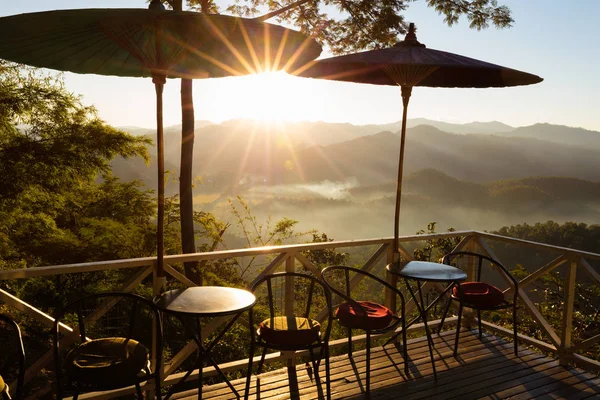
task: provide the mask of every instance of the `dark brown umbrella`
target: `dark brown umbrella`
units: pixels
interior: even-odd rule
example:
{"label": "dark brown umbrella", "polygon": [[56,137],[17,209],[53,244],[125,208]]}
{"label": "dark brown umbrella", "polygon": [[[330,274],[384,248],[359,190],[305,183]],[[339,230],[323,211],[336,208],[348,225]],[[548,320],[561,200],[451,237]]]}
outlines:
{"label": "dark brown umbrella", "polygon": [[413,86],[477,88],[517,86],[538,83],[544,80],[535,75],[466,57],[450,53],[427,48],[416,40],[414,24],[410,24],[409,31],[404,40],[387,49],[375,50],[318,60],[308,64],[295,73],[300,76],[333,80],[381,85],[400,86],[403,103],[403,111],[395,213],[394,238],[394,251],[398,253],[399,222],[404,156],[407,110]]}
{"label": "dark brown umbrella", "polygon": [[268,70],[284,69],[291,71],[319,56],[321,48],[316,42],[295,31],[250,19],[190,12],[166,11],[159,0],[152,0],[149,9],[97,9],[63,10],[25,14],[0,18],[0,58],[29,65],[79,73],[136,77],[151,77],[156,88],[157,110],[158,183],[157,264],[156,273],[160,285],[164,285],[164,156],[162,106],[162,91],[167,78],[202,78],[241,75]]}

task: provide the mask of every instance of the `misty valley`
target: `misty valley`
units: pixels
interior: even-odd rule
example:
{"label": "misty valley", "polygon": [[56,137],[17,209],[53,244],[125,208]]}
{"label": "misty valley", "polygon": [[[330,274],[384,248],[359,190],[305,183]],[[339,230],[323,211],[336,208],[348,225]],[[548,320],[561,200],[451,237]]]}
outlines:
{"label": "misty valley", "polygon": [[[241,196],[250,206],[258,220],[289,218],[299,221],[298,228],[302,230],[318,229],[336,240],[391,236],[393,231],[395,180],[399,147],[398,124],[360,126],[319,122],[273,123],[239,120],[216,125],[198,120],[196,126],[194,172],[197,177],[194,192],[195,209],[213,213],[226,221],[230,214],[228,199]],[[448,228],[463,229],[492,230],[509,225],[553,220],[557,222],[574,221],[593,224],[600,220],[600,171],[596,165],[600,156],[600,133],[577,128],[544,124],[515,128],[498,122],[459,124],[417,119],[409,121],[404,179],[402,193],[401,234],[412,234],[435,220],[440,231]],[[156,187],[155,169],[138,160],[117,160],[112,164],[115,174],[125,180],[140,180],[150,187]],[[166,162],[170,172],[166,191],[176,195],[179,158],[180,130],[177,126],[166,129]],[[151,131],[138,128],[123,128],[136,135],[152,135]]]}

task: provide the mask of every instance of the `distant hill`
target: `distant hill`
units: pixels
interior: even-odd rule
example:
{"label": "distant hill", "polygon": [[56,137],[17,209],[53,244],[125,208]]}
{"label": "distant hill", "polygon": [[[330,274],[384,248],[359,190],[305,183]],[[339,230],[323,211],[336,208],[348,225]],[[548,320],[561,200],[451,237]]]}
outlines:
{"label": "distant hill", "polygon": [[533,125],[517,128],[510,132],[501,133],[501,135],[508,137],[521,137],[534,138],[553,142],[571,146],[577,146],[598,149],[600,149],[600,132],[593,131],[580,128],[548,124],[546,123],[541,123]]}
{"label": "distant hill", "polygon": [[[395,179],[399,152],[399,135],[394,131],[374,131],[381,126],[356,126],[348,124],[331,124],[320,122],[305,122],[289,124],[259,123],[253,121],[239,120],[216,125],[212,124],[196,129],[194,173],[211,182],[215,188],[223,188],[233,184],[258,182],[272,184],[302,182],[338,181],[355,178],[359,184],[382,184]],[[424,169],[435,169],[461,180],[478,183],[535,176],[571,177],[595,181],[600,181],[599,159],[600,148],[593,145],[594,140],[600,133],[581,129],[539,124],[499,134],[452,134],[428,125],[416,126],[407,130],[405,174]],[[178,175],[180,154],[180,132],[176,126],[165,129],[166,168]],[[116,173],[124,178],[151,179],[155,188],[154,168],[149,169],[142,162],[125,162],[117,160],[114,164]],[[546,140],[543,132],[551,132]]]}
{"label": "distant hill", "polygon": [[[528,207],[532,206],[553,207],[560,207],[561,204],[570,203],[579,205],[592,204],[600,204],[600,182],[595,182],[572,178],[552,177],[531,177],[520,179],[504,180],[481,184],[477,184],[460,180],[434,169],[426,169],[409,174],[403,181],[403,192],[406,197],[416,196],[430,203],[451,206],[459,206],[481,208]],[[395,196],[396,185],[394,181],[379,185],[367,185],[347,190],[356,201],[373,200],[372,193],[378,193],[378,197],[383,198]]]}
{"label": "distant hill", "polygon": [[[477,134],[463,135],[450,134],[429,126],[419,126],[408,130],[406,143],[405,164],[405,173],[430,168],[442,171],[459,179],[474,182],[486,182],[503,179],[514,179],[532,176],[545,176],[574,177],[596,181],[600,180],[600,170],[598,166],[600,151],[596,150],[562,145],[555,143],[536,139]],[[362,184],[375,184],[388,182],[396,177],[399,152],[399,137],[391,132],[383,132],[378,134],[324,147],[304,149],[296,153],[295,166],[287,175],[296,174],[296,179],[315,181],[355,177]]]}
{"label": "distant hill", "polygon": [[[449,133],[463,134],[478,133],[501,133],[512,132],[515,128],[497,121],[485,122],[473,122],[461,124],[451,123],[421,118],[417,118],[407,120],[407,129],[421,125],[429,125]],[[379,127],[379,130],[389,130],[395,132],[401,131],[401,120],[393,123],[377,125],[368,125]]]}
{"label": "distant hill", "polygon": [[[146,136],[155,137],[156,132],[156,128],[144,128],[133,126],[119,126],[117,128],[125,131],[135,136]],[[179,125],[175,125],[164,127],[164,133],[175,132],[181,133],[181,124],[177,124]],[[195,129],[199,129],[206,126],[215,124],[213,122],[204,120],[196,120],[194,124],[195,124]]]}

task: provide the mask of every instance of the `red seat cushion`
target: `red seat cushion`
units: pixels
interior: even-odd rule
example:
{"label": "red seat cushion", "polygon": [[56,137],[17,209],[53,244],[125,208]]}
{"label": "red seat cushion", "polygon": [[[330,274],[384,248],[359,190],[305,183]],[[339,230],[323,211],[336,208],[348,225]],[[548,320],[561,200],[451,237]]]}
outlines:
{"label": "red seat cushion", "polygon": [[275,345],[292,347],[309,345],[319,340],[320,324],[316,321],[311,319],[300,317],[293,317],[280,316],[267,319],[260,323],[258,331],[259,336],[266,342]]}
{"label": "red seat cushion", "polygon": [[504,303],[504,296],[501,290],[494,286],[483,282],[468,282],[460,284],[460,291],[458,286],[453,288],[453,295],[466,305],[471,305],[476,308],[483,309],[494,308]]}
{"label": "red seat cushion", "polygon": [[336,311],[336,315],[341,325],[355,329],[374,330],[386,328],[392,320],[393,314],[390,309],[377,303],[366,301],[356,301],[367,312],[364,316],[362,310],[351,303],[344,303],[340,305]]}

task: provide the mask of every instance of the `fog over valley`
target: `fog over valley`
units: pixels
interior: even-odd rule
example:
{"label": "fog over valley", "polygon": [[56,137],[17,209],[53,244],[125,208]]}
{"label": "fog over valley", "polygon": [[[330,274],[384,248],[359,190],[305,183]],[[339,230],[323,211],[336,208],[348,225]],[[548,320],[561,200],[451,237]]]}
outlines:
{"label": "fog over valley", "polygon": [[[336,240],[392,236],[399,146],[399,123],[361,126],[318,122],[286,123],[269,123],[241,120],[216,125],[204,122],[197,123],[193,172],[198,178],[193,192],[197,210],[210,211],[226,221],[231,218],[228,200],[240,196],[249,203],[252,211],[259,221],[286,217],[299,221],[298,230],[318,229]],[[553,220],[557,222],[574,221],[592,224],[600,222],[600,133],[577,128],[544,124],[513,128],[500,122],[456,124],[419,119],[410,121],[407,134],[401,220],[401,234],[411,234],[435,220],[440,231],[448,228],[490,230],[517,223]],[[177,194],[179,161],[180,127],[166,128],[166,167],[170,172],[166,194]],[[153,189],[156,185],[155,169],[138,160],[114,160],[114,172],[124,180],[140,180]],[[128,127],[133,134],[153,136],[151,131]]]}

